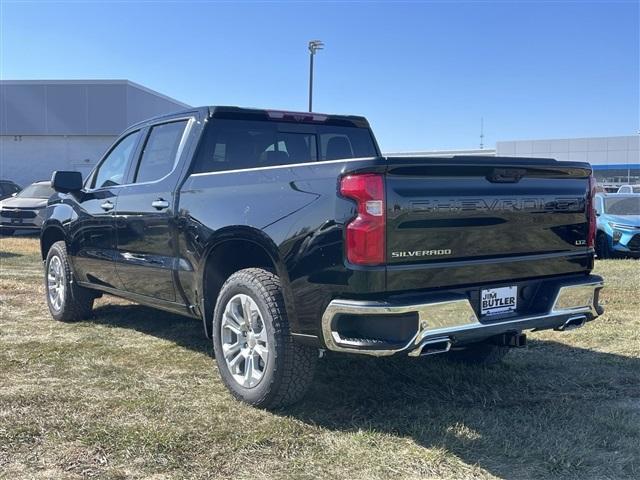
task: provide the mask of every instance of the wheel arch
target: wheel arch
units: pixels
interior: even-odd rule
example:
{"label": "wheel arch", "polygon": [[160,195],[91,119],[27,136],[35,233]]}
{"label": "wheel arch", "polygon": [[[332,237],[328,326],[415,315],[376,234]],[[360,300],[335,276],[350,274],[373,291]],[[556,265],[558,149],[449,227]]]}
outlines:
{"label": "wheel arch", "polygon": [[41,257],[43,261],[46,260],[48,252],[53,244],[58,241],[66,241],[66,234],[62,225],[56,222],[51,222],[44,225],[41,231],[40,238]]}
{"label": "wheel arch", "polygon": [[279,250],[275,242],[263,232],[252,227],[242,226],[226,227],[218,231],[205,248],[200,265],[198,291],[201,292],[199,299],[205,333],[210,339],[212,335],[211,323],[213,319],[213,311],[217,297],[222,286],[228,277],[237,271],[247,268],[257,267],[266,269],[278,275],[282,286],[285,305],[290,323],[295,317],[295,313],[287,269],[280,256]]}

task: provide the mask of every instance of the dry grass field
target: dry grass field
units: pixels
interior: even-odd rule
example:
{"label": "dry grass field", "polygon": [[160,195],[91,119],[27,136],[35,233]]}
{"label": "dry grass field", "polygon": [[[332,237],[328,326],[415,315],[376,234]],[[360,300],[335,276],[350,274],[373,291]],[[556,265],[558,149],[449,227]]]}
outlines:
{"label": "dry grass field", "polygon": [[351,479],[498,478],[521,479],[546,478],[604,479],[640,478],[640,263],[628,260],[598,261],[597,272],[606,278],[607,288],[602,296],[608,312],[597,321],[571,333],[547,332],[531,334],[528,348],[511,352],[504,364],[490,369],[453,365],[435,357],[414,361],[330,356],[321,361],[316,381],[305,402],[280,412],[261,411],[234,401],[219,381],[209,342],[204,338],[198,322],[106,297],[98,301],[93,320],[75,324],[57,323],[48,316],[36,238],[2,238],[0,242],[0,479],[146,478],[151,479],[212,478],[346,478]]}

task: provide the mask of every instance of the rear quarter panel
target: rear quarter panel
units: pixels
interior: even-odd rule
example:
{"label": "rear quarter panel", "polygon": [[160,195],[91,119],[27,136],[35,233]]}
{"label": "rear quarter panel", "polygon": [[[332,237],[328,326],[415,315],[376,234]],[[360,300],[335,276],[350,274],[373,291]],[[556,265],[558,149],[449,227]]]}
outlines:
{"label": "rear quarter panel", "polygon": [[337,295],[385,290],[385,267],[377,269],[350,269],[344,262],[343,225],[355,215],[354,203],[338,196],[339,177],[350,172],[384,169],[385,159],[370,158],[312,163],[306,165],[272,167],[189,175],[181,188],[179,216],[180,232],[180,263],[184,265],[179,272],[181,282],[189,299],[194,302],[202,288],[200,284],[207,252],[224,237],[234,236],[251,239],[262,244],[273,255],[278,273],[284,285],[292,332],[317,335],[318,321],[326,305]]}

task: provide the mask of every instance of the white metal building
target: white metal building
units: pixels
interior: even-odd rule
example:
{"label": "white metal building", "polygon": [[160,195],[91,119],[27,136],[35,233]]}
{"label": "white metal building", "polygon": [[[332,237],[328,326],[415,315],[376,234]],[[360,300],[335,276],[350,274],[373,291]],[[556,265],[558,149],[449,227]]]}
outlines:
{"label": "white metal building", "polygon": [[142,86],[126,80],[80,80],[0,81],[0,178],[12,180],[23,186],[38,180],[48,180],[54,170],[77,170],[86,175],[119,134],[129,125],[153,116],[178,111],[190,106]]}
{"label": "white metal building", "polygon": [[559,160],[565,160],[588,161],[593,167],[594,173],[599,183],[612,184],[640,183],[640,136],[635,134],[630,136],[571,138],[543,140],[499,141],[496,145],[497,155],[506,156],[524,156],[553,158]]}

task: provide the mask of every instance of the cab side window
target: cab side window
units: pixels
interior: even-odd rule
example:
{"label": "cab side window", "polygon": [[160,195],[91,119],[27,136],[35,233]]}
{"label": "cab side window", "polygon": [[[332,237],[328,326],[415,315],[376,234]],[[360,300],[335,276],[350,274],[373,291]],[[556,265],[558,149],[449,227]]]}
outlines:
{"label": "cab side window", "polygon": [[184,131],[187,124],[187,119],[175,122],[160,124],[152,127],[146,141],[137,169],[134,182],[139,183],[157,180],[165,176],[172,171],[177,160],[177,155]]}
{"label": "cab side window", "polygon": [[140,131],[136,131],[123,138],[111,151],[98,167],[93,177],[91,188],[99,188],[115,186],[123,183],[127,169],[134,153],[140,136]]}

